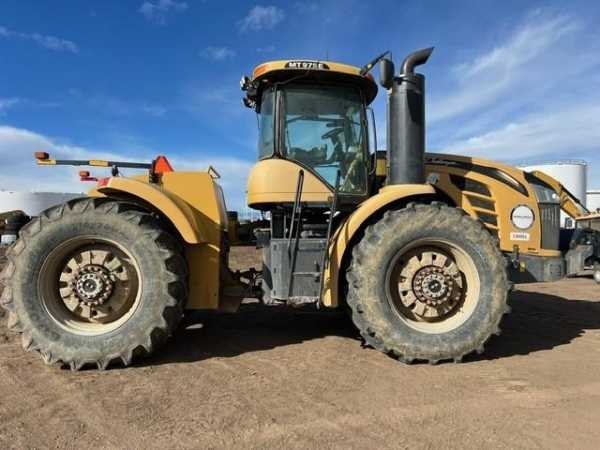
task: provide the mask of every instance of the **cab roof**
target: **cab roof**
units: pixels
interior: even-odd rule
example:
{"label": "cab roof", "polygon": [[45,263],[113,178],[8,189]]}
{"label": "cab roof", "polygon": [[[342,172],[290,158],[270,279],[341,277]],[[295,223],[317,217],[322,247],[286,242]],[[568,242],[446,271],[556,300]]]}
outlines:
{"label": "cab roof", "polygon": [[371,103],[377,95],[378,87],[372,75],[368,72],[365,76],[360,75],[361,68],[329,61],[305,60],[281,60],[262,63],[254,69],[251,79],[254,82],[268,83],[273,82],[281,82],[301,77],[306,80],[315,81],[346,83],[358,86],[364,93],[367,104]]}

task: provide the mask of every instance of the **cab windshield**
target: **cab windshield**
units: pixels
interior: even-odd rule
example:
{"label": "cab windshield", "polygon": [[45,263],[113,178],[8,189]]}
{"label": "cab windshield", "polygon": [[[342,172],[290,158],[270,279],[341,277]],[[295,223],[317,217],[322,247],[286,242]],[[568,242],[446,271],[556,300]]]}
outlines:
{"label": "cab windshield", "polygon": [[297,161],[323,178],[333,189],[338,169],[341,173],[340,192],[347,194],[364,194],[367,190],[366,145],[364,110],[361,92],[357,87],[338,85],[321,86],[317,85],[286,84],[281,87],[282,96],[281,156]]}

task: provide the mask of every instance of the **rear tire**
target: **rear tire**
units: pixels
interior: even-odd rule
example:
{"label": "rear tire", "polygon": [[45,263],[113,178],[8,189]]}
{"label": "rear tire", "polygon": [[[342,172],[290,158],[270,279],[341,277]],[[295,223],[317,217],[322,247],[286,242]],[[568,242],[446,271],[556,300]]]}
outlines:
{"label": "rear tire", "polygon": [[482,226],[458,209],[439,204],[425,205],[411,204],[406,209],[387,212],[381,220],[366,229],[364,237],[354,248],[351,265],[347,275],[349,284],[348,301],[354,322],[368,344],[407,363],[417,360],[426,360],[433,363],[450,358],[459,363],[463,356],[475,351],[482,352],[484,344],[492,334],[500,334],[499,324],[504,313],[509,312],[506,304],[509,284],[507,278],[506,263],[494,239]]}
{"label": "rear tire", "polygon": [[134,357],[148,354],[165,341],[180,321],[187,296],[187,271],[180,244],[166,232],[157,218],[134,204],[102,198],[76,199],[45,211],[21,230],[20,239],[7,252],[7,265],[0,277],[5,286],[0,302],[9,312],[9,327],[22,333],[23,348],[40,351],[47,363],[62,362],[76,370],[89,363],[103,369],[117,360],[128,366]]}

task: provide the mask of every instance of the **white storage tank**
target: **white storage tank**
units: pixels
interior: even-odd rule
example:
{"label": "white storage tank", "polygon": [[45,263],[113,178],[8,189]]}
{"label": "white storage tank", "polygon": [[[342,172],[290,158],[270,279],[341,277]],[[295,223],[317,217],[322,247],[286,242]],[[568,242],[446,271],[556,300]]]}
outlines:
{"label": "white storage tank", "polygon": [[586,206],[590,211],[594,212],[598,209],[600,209],[600,190],[588,190],[586,196]]}
{"label": "white storage tank", "polygon": [[[561,160],[544,161],[528,163],[519,166],[520,169],[530,172],[536,170],[540,171],[554,178],[562,184],[581,202],[583,206],[586,206],[587,178],[587,162],[583,160],[579,160],[559,159]],[[565,223],[568,216],[563,212],[561,212],[561,226],[565,227]]]}
{"label": "white storage tank", "polygon": [[30,216],[36,216],[42,211],[50,207],[67,201],[71,199],[84,196],[86,194],[80,193],[56,192],[20,191],[0,191],[0,213],[15,210],[20,210]]}

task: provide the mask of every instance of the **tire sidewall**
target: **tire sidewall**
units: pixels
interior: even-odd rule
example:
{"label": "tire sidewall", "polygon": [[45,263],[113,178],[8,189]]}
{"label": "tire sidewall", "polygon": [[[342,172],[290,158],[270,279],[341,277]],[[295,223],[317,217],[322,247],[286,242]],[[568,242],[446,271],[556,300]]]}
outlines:
{"label": "tire sidewall", "polygon": [[[439,220],[438,209],[413,211],[405,210],[391,212],[382,220],[402,226],[379,226],[372,231],[377,234],[376,240],[382,248],[375,263],[366,264],[361,267],[361,296],[360,300],[365,317],[385,344],[402,355],[418,355],[423,359],[435,359],[447,354],[462,355],[481,346],[498,324],[503,313],[506,296],[506,273],[498,256],[499,252],[490,236],[473,220],[456,213],[449,208],[443,208],[444,212],[457,219],[461,225],[461,229],[457,231],[455,227],[449,227],[445,220]],[[480,281],[479,298],[468,318],[451,330],[437,333],[426,333],[412,327],[402,319],[389,299],[389,275],[396,256],[417,241],[426,242],[432,240],[444,241],[460,248],[472,262]],[[362,252],[373,252],[370,247]]]}
{"label": "tire sidewall", "polygon": [[[16,260],[16,276],[11,283],[14,301],[22,304],[17,307],[18,317],[33,340],[39,347],[50,350],[55,357],[68,360],[73,358],[72,349],[77,349],[78,358],[94,361],[108,354],[117,356],[138,346],[140,332],[150,333],[157,325],[157,321],[164,321],[165,303],[164,298],[168,296],[168,274],[165,269],[164,260],[159,257],[160,250],[155,242],[148,238],[148,231],[143,229],[122,215],[110,214],[101,210],[87,211],[85,216],[72,213],[63,215],[60,220],[51,220],[44,215],[37,218],[43,230],[26,239],[27,243],[23,251]],[[95,236],[113,241],[125,250],[133,258],[138,270],[140,295],[132,315],[116,329],[100,335],[86,336],[71,333],[59,326],[49,315],[42,303],[39,285],[40,273],[46,260],[57,247],[74,238]]]}

